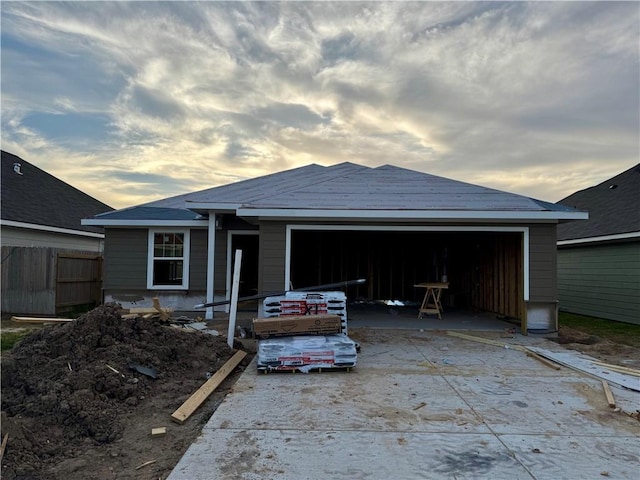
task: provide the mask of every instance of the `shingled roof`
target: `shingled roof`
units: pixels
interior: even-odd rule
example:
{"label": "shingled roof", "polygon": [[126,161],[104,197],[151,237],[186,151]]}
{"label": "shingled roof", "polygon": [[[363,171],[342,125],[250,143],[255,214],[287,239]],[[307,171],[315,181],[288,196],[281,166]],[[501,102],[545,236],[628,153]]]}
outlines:
{"label": "shingled roof", "polygon": [[21,158],[8,152],[1,151],[1,217],[3,221],[10,221],[64,229],[98,233],[102,233],[103,229],[99,227],[82,225],[81,219],[114,209],[44,171]]}
{"label": "shingled roof", "polygon": [[558,240],[562,241],[640,232],[640,163],[633,167],[595,186],[577,192],[559,201],[558,204],[590,212],[588,221],[566,223],[558,226]]}
{"label": "shingled roof", "polygon": [[314,164],[209,189],[159,200],[123,211],[108,213],[84,222],[95,225],[106,225],[126,222],[159,220],[157,213],[165,212],[168,222],[176,217],[168,215],[171,208],[205,215],[209,212],[232,213],[245,218],[309,218],[326,219],[337,218],[403,220],[450,218],[505,219],[562,219],[583,218],[581,212],[564,206],[540,201],[531,198],[389,165],[373,168],[347,162],[327,167]]}

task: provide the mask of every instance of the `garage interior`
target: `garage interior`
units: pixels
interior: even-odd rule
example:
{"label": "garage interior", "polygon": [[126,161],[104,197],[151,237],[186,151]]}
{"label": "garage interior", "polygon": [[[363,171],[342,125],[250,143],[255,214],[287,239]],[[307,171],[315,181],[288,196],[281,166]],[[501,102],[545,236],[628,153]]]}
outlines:
{"label": "garage interior", "polygon": [[520,322],[524,312],[523,291],[522,234],[517,232],[439,231],[405,231],[293,230],[291,240],[291,282],[294,288],[365,278],[367,284],[347,287],[346,293],[350,301],[374,304],[389,300],[398,300],[408,305],[418,306],[424,295],[424,289],[414,287],[418,283],[448,281],[450,287],[443,291],[442,302],[444,310],[491,312],[503,318]]}

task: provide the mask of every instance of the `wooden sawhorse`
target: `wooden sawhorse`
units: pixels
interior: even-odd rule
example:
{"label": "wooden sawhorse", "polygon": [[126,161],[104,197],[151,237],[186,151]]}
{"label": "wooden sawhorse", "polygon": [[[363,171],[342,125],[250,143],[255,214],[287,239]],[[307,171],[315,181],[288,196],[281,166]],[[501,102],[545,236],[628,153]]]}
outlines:
{"label": "wooden sawhorse", "polygon": [[442,312],[441,299],[442,290],[448,288],[449,283],[439,282],[428,282],[414,285],[414,287],[426,289],[425,295],[420,308],[418,316],[419,320],[426,314],[436,314],[440,320],[442,319],[441,312]]}

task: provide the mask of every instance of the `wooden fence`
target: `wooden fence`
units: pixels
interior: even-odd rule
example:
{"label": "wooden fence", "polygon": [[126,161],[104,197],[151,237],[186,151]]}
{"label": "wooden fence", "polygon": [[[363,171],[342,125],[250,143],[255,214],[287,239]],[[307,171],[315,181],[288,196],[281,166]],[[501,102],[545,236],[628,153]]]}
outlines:
{"label": "wooden fence", "polygon": [[3,246],[1,255],[2,261],[1,308],[3,313],[53,315],[68,311],[78,307],[90,307],[102,303],[102,256],[94,252],[73,251],[54,248]]}

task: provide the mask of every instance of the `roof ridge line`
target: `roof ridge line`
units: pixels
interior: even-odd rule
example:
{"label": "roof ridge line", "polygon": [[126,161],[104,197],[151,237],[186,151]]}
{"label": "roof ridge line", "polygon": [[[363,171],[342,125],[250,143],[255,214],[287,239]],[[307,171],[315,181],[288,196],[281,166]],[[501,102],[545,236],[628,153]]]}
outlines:
{"label": "roof ridge line", "polygon": [[[313,185],[317,185],[331,181],[341,176],[337,174],[330,177],[320,181],[311,181],[308,183],[302,184],[298,184],[294,187],[287,189],[280,190],[276,193],[270,194],[266,194],[252,199],[252,202],[266,199],[268,198],[304,188]],[[361,165],[355,164],[351,162],[343,162],[336,165],[328,166],[330,167],[321,166],[327,170],[337,166],[349,164],[362,169],[370,169],[372,168]]]}

